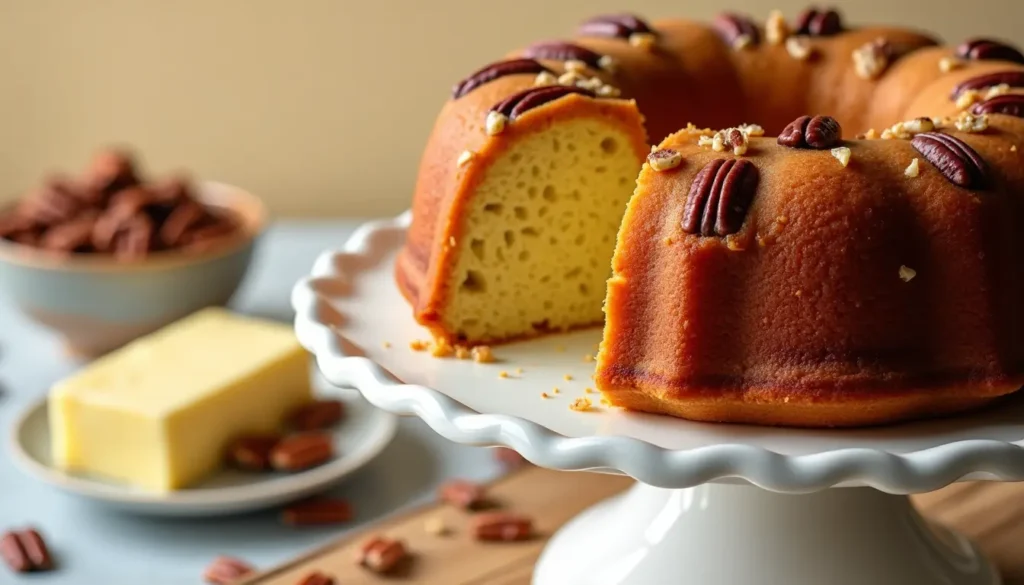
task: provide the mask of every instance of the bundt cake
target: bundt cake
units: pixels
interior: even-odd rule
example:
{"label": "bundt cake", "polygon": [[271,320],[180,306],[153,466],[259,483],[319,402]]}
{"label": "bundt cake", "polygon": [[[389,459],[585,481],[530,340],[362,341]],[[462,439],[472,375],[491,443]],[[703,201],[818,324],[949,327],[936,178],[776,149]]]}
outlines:
{"label": "bundt cake", "polygon": [[599,16],[583,23],[569,41],[543,41],[507,55],[456,84],[435,125],[420,166],[407,241],[396,263],[396,280],[419,322],[447,344],[490,344],[605,323],[595,380],[610,405],[697,420],[804,426],[860,426],[967,410],[1014,391],[1024,383],[1024,310],[1024,264],[1017,259],[1024,246],[1024,161],[1016,146],[1024,131],[1024,55],[1001,41],[980,38],[947,48],[925,33],[890,27],[847,27],[835,10],[809,8],[791,23],[774,11],[763,25],[739,14],[723,13],[711,25],[672,19],[648,23],[632,15]]}

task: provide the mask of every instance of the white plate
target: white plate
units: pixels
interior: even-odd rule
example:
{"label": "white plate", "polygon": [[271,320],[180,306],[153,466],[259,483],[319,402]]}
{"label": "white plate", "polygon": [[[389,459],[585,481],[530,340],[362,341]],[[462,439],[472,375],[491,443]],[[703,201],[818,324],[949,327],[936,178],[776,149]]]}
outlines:
{"label": "white plate", "polygon": [[[878,428],[843,430],[807,430],[707,423],[603,408],[596,404],[599,394],[585,394],[595,363],[584,361],[601,337],[600,328],[540,338],[493,348],[500,363],[482,364],[456,359],[440,359],[408,349],[411,339],[429,339],[428,333],[413,320],[411,310],[394,283],[393,262],[405,239],[409,213],[361,226],[341,251],[326,251],[315,264],[311,276],[295,285],[292,296],[298,340],[316,356],[319,369],[332,384],[356,387],[375,405],[396,414],[421,416],[437,433],[457,443],[509,445],[540,466],[570,470],[615,470],[657,487],[687,487],[713,481],[744,480],[774,491],[805,492],[836,485],[867,485],[893,493],[911,493],[934,490],[960,478],[1024,480],[1024,393],[994,408],[962,416]],[[571,399],[588,395],[598,407],[592,412],[575,412],[568,408]]]}
{"label": "white plate", "polygon": [[224,470],[196,486],[164,494],[157,494],[83,474],[67,473],[53,466],[50,454],[50,432],[45,400],[33,403],[14,424],[11,446],[15,461],[30,474],[62,490],[132,512],[160,516],[213,516],[239,513],[273,506],[315,494],[329,487],[366,464],[382,451],[395,434],[397,421],[394,416],[367,403],[356,391],[336,388],[319,388],[317,394],[323,397],[335,397],[344,401],[347,408],[346,419],[332,432],[338,457],[324,465],[294,474],[258,473]]}

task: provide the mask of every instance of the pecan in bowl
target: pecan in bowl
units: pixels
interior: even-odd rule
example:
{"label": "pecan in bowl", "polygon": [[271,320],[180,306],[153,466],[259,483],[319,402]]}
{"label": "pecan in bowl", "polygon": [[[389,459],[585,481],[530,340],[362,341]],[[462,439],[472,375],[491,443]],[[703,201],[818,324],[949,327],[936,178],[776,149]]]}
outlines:
{"label": "pecan in bowl", "polygon": [[83,173],[77,176],[54,174],[7,209],[0,209],[0,292],[10,298],[28,317],[61,335],[68,350],[87,357],[102,354],[203,308],[227,304],[249,269],[256,242],[266,226],[266,211],[260,199],[239,188],[216,182],[192,182],[179,176],[157,181],[146,181],[131,155],[122,150],[104,150],[96,155]]}

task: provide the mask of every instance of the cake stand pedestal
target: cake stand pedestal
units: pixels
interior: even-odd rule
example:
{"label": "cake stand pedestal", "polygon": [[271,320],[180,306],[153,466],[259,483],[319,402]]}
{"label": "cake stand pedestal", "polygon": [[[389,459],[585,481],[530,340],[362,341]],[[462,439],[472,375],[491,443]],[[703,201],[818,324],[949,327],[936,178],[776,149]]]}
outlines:
{"label": "cake stand pedestal", "polygon": [[569,410],[569,401],[587,393],[594,364],[582,356],[593,353],[600,331],[583,331],[497,347],[498,363],[482,364],[410,351],[409,341],[427,338],[392,283],[393,260],[403,241],[409,218],[408,214],[363,226],[341,250],[325,252],[293,292],[297,334],[331,384],[356,387],[373,405],[396,414],[419,416],[438,433],[457,443],[511,447],[535,464],[552,469],[625,474],[637,480],[635,487],[584,512],[554,534],[536,566],[533,585],[655,585],[677,583],[709,585],[995,585],[1001,582],[996,571],[969,541],[918,516],[906,495],[934,490],[959,480],[1024,480],[1024,402],[1014,399],[988,410],[959,417],[872,429],[842,430],[805,430],[706,424],[597,407],[586,413]]}

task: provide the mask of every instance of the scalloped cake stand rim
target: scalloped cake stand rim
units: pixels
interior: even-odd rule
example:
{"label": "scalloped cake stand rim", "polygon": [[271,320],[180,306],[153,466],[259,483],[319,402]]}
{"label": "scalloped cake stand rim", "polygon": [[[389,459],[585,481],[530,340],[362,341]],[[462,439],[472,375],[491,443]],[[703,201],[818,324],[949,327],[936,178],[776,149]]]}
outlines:
{"label": "scalloped cake stand rim", "polygon": [[[423,383],[407,383],[368,356],[367,345],[358,346],[346,334],[346,316],[358,321],[359,311],[336,305],[334,295],[379,298],[380,290],[371,288],[374,294],[361,294],[359,278],[372,273],[374,265],[394,252],[410,222],[409,210],[395,217],[365,223],[356,230],[340,251],[328,250],[316,261],[311,275],[297,282],[292,293],[296,332],[300,342],[314,355],[320,371],[332,384],[357,388],[372,405],[395,414],[419,416],[435,431],[456,443],[511,447],[537,465],[553,469],[623,473],[653,487],[686,488],[707,483],[749,483],[773,492],[807,493],[835,486],[866,486],[897,495],[931,491],[962,479],[1024,481],[1024,423],[998,418],[992,427],[1021,439],[1009,440],[959,438],[921,449],[889,450],[886,428],[862,431],[872,447],[853,446],[816,451],[807,441],[807,452],[796,454],[780,452],[739,437],[748,430],[721,425],[715,431],[738,440],[681,449],[668,448],[630,436],[594,434],[575,436],[559,433],[533,419],[533,413],[514,415],[488,408],[474,409],[448,395],[452,387],[436,389],[426,383],[432,375],[444,376],[444,368],[463,367],[457,360],[432,360],[438,370],[422,375]],[[393,298],[383,310],[375,305],[367,318],[375,328],[387,328],[397,319],[412,320],[407,304],[395,306]],[[636,430],[657,419],[622,417]],[[387,358],[398,363],[421,358],[410,351]],[[790,429],[766,429],[764,437],[789,437]],[[471,399],[485,402],[498,395],[481,389]],[[670,424],[695,424],[674,419]]]}

